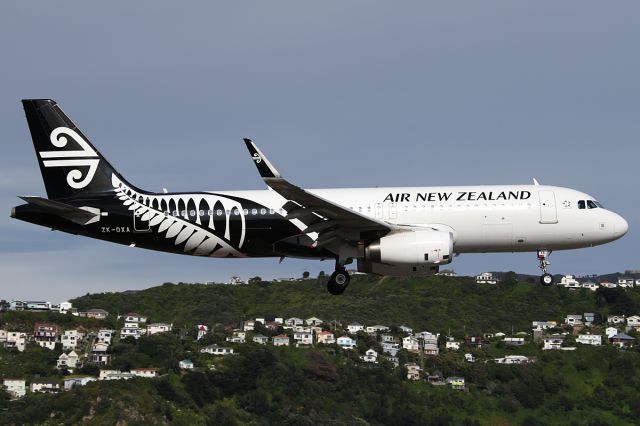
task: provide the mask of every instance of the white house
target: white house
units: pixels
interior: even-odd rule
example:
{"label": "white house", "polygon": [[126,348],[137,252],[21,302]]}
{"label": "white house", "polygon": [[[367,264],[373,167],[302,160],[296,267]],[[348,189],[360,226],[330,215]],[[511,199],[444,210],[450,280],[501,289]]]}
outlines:
{"label": "white house", "polygon": [[256,322],[255,320],[247,320],[243,322],[243,330],[246,331],[254,331]]}
{"label": "white house", "polygon": [[419,352],[419,348],[420,346],[418,340],[413,336],[408,336],[404,338],[403,339],[403,345],[402,343],[403,348],[409,351],[410,352],[415,352],[415,353]]}
{"label": "white house", "polygon": [[360,357],[364,362],[373,363],[377,363],[378,354],[375,350],[371,349],[368,349],[365,353],[365,355]]}
{"label": "white house", "polygon": [[521,337],[505,337],[503,340],[506,345],[513,346],[523,346],[526,342],[525,343],[525,338]]}
{"label": "white house", "polygon": [[614,336],[618,334],[618,329],[614,327],[608,327],[605,329],[605,333],[607,337],[607,339],[609,339]]}
{"label": "white house", "polygon": [[374,335],[381,332],[387,332],[390,330],[389,327],[382,325],[375,325],[373,326],[367,326],[366,329],[366,333],[370,335]]}
{"label": "white house", "polygon": [[295,343],[296,341],[296,346],[307,345],[312,345],[313,343],[313,336],[311,332],[300,332],[296,331],[298,332],[294,332],[293,337]]}
{"label": "white house", "polygon": [[143,315],[136,313],[129,313],[125,316],[124,321],[127,323],[146,323],[147,321],[147,317]]}
{"label": "white house", "polygon": [[197,331],[197,335],[196,340],[199,340],[206,336],[209,330],[209,327],[206,325],[201,324],[196,326]]}
{"label": "white house", "polygon": [[456,351],[460,349],[460,342],[457,341],[452,338],[448,338],[448,339],[445,344],[445,348],[449,350],[456,350]]}
{"label": "white house", "polygon": [[623,315],[609,315],[607,318],[607,323],[612,324],[621,324],[625,322],[625,316]]}
{"label": "white house", "polygon": [[62,389],[62,385],[60,381],[56,380],[40,379],[35,379],[30,384],[30,389],[32,393],[59,393]]}
{"label": "white house", "polygon": [[205,353],[215,355],[229,355],[234,353],[233,348],[221,347],[215,344],[214,344],[207,346],[200,351],[201,353]]}
{"label": "white house", "polygon": [[273,337],[273,345],[276,346],[289,346],[290,344],[290,340],[289,336],[285,335],[279,335]]}
{"label": "white house", "polygon": [[533,321],[532,324],[532,329],[535,330],[546,330],[548,329],[557,327],[557,323],[554,321]]}
{"label": "white house", "polygon": [[119,370],[100,370],[98,380],[127,380],[133,378],[134,376],[131,372],[122,372]]}
{"label": "white house", "polygon": [[427,331],[422,331],[424,332],[416,333],[413,337],[416,339],[420,341],[421,340],[426,344],[437,344],[439,336],[439,333],[435,334],[432,333]]}
{"label": "white house", "polygon": [[259,344],[266,345],[269,339],[268,337],[260,334],[258,334],[253,337],[252,341]]}
{"label": "white house", "polygon": [[493,277],[493,274],[489,272],[485,272],[476,276],[475,279],[477,284],[497,284],[497,279]]}
{"label": "white house", "polygon": [[592,291],[596,291],[601,286],[593,282],[589,281],[582,284],[582,288],[588,289]]}
{"label": "white house", "polygon": [[107,353],[109,345],[102,342],[98,342],[93,345],[91,353],[91,362],[98,365],[107,365],[110,361],[111,355]]}
{"label": "white house", "polygon": [[561,286],[571,289],[578,289],[582,287],[580,283],[575,279],[575,276],[571,275],[566,275],[561,278],[561,279],[558,285]]}
{"label": "white house", "polygon": [[128,337],[132,337],[136,340],[143,336],[146,330],[139,327],[139,324],[136,322],[125,322],[125,326],[121,329],[120,334],[120,339],[123,340]]}
{"label": "white house", "polygon": [[601,282],[600,285],[601,287],[606,288],[616,288],[617,286],[617,284],[616,283],[606,282]]}
{"label": "white house", "polygon": [[404,365],[407,371],[407,379],[410,380],[415,381],[420,380],[420,374],[421,370],[420,366],[415,363],[411,362]]}
{"label": "white house", "polygon": [[68,313],[67,312],[72,310],[72,303],[71,303],[67,301],[63,301],[65,302],[61,302],[58,306],[58,309],[59,313],[64,314]]}
{"label": "white house", "polygon": [[350,337],[346,336],[342,336],[337,339],[337,345],[344,349],[354,349],[356,346],[356,341]]}
{"label": "white house", "polygon": [[622,287],[633,287],[635,283],[635,279],[634,278],[626,277],[619,277],[617,281],[617,284]]}
{"label": "white house", "polygon": [[66,330],[61,336],[61,341],[63,350],[73,350],[77,348],[82,338],[84,337],[84,333],[82,333],[77,330]]}
{"label": "white house", "polygon": [[26,383],[24,379],[18,379],[6,378],[3,380],[3,384],[6,390],[10,395],[12,399],[19,399],[24,397],[26,393]]}
{"label": "white house", "polygon": [[402,325],[398,327],[401,332],[407,334],[413,334],[413,330],[412,328],[405,325]]}
{"label": "white house", "polygon": [[317,342],[317,343],[322,344],[333,344],[337,341],[335,341],[335,337],[333,333],[328,331],[322,331],[316,334]]}
{"label": "white house", "polygon": [[295,317],[287,318],[284,322],[285,328],[290,328],[303,325],[304,323],[303,319]]}
{"label": "white house", "polygon": [[26,333],[12,331],[8,331],[6,337],[6,341],[4,344],[6,348],[14,348],[21,352],[25,350],[26,345],[27,337]]}
{"label": "white house", "polygon": [[476,360],[475,356],[474,355],[470,353],[467,353],[463,356],[465,357],[465,361],[470,363],[474,363]]}
{"label": "white house", "polygon": [[525,356],[521,355],[508,355],[503,358],[500,358],[494,359],[494,362],[500,364],[526,364],[531,362],[529,358]]}
{"label": "white house", "polygon": [[564,341],[564,337],[560,336],[552,336],[544,338],[543,343],[543,350],[550,350],[561,349],[562,345]]}
{"label": "white house", "polygon": [[168,332],[172,330],[172,324],[162,323],[152,323],[154,324],[150,324],[146,325],[147,335],[151,335],[161,333]]}
{"label": "white house", "polygon": [[86,317],[90,318],[99,319],[106,319],[109,315],[108,311],[101,309],[92,309],[86,312]]}
{"label": "white house", "polygon": [[583,325],[582,316],[583,315],[568,315],[565,319],[565,324],[572,326]]}
{"label": "white house", "polygon": [[233,331],[232,336],[225,339],[227,342],[234,343],[244,344],[246,340],[246,332],[242,330],[237,330],[237,329]]}
{"label": "white house", "polygon": [[95,377],[91,376],[78,376],[74,377],[66,377],[64,380],[64,390],[67,391],[73,389],[74,387],[85,386],[87,383],[99,380]]}
{"label": "white house", "polygon": [[194,365],[192,361],[188,359],[183,360],[179,361],[179,368],[182,369],[186,370],[190,370],[194,369]]}
{"label": "white house", "polygon": [[152,378],[157,377],[159,369],[155,368],[135,368],[137,369],[132,369],[131,368],[130,373],[137,377],[150,378]]}
{"label": "white house", "polygon": [[105,329],[99,329],[97,337],[97,341],[101,343],[105,343],[109,346],[112,342],[112,339],[114,335],[115,330]]}
{"label": "white house", "polygon": [[305,321],[308,326],[318,326],[322,324],[323,322],[322,320],[316,317],[312,317],[305,320]]}
{"label": "white house", "polygon": [[57,369],[65,369],[72,370],[76,368],[78,363],[79,357],[75,351],[72,351],[67,354],[62,353],[59,357],[57,361]]}
{"label": "white house", "polygon": [[396,356],[400,349],[400,345],[397,343],[388,342],[384,342],[383,344],[382,342],[382,348],[383,352],[390,355],[394,358]]}
{"label": "white house", "polygon": [[435,356],[439,355],[439,348],[437,344],[429,343],[425,343],[423,346],[423,350],[425,355],[433,355]]}
{"label": "white house", "polygon": [[636,315],[632,315],[634,316],[631,316],[626,319],[627,325],[628,327],[635,328],[639,328],[640,326],[640,316]]}
{"label": "white house", "polygon": [[596,346],[600,346],[602,343],[602,336],[600,335],[584,334],[579,334],[577,338],[576,337],[576,342],[578,343]]}
{"label": "white house", "polygon": [[363,331],[365,328],[365,326],[356,322],[349,324],[347,327],[349,334],[355,334],[360,331]]}

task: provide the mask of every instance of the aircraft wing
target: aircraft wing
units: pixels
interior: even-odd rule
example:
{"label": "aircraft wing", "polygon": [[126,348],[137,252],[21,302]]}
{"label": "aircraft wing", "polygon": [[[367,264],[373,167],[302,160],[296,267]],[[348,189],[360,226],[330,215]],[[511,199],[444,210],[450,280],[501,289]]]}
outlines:
{"label": "aircraft wing", "polygon": [[318,233],[317,246],[325,246],[337,241],[357,242],[370,236],[375,239],[386,234],[393,229],[394,225],[362,215],[309,192],[291,183],[282,177],[271,163],[250,139],[244,139],[248,149],[264,182],[276,192],[289,201],[284,207],[287,212],[286,219],[298,219],[306,225],[305,234]]}

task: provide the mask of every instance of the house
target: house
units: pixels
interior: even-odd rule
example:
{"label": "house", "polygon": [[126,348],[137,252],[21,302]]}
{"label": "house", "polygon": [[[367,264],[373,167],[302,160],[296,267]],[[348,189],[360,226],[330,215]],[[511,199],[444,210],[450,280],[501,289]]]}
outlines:
{"label": "house", "polygon": [[91,352],[91,363],[99,365],[107,365],[111,359],[111,355],[107,353],[109,345],[102,342],[98,342],[93,345]]}
{"label": "house", "polygon": [[243,330],[246,331],[254,331],[255,329],[255,327],[256,321],[252,320],[247,320],[243,322]]}
{"label": "house", "polygon": [[98,332],[97,338],[97,342],[101,343],[105,343],[109,346],[112,342],[112,339],[114,335],[115,331],[114,330],[106,329],[100,329]]}
{"label": "house", "polygon": [[27,337],[26,333],[17,332],[11,331],[6,332],[6,341],[4,344],[5,347],[9,349],[14,348],[21,352],[25,351],[26,345]]}
{"label": "house", "polygon": [[303,319],[295,317],[292,317],[285,320],[284,323],[286,327],[284,328],[290,328],[303,325],[304,322]]}
{"label": "house", "polygon": [[433,374],[427,374],[427,382],[432,385],[438,386],[439,385],[446,385],[445,380],[443,374],[439,371],[436,370]]}
{"label": "house", "polygon": [[383,353],[389,354],[390,356],[395,357],[399,351],[401,346],[397,343],[385,342],[383,343],[382,344],[382,349]]}
{"label": "house", "polygon": [[161,333],[168,332],[172,330],[172,324],[162,323],[152,323],[154,324],[150,324],[146,325],[147,335],[151,335]]}
{"label": "house", "polygon": [[445,344],[445,348],[449,350],[456,350],[456,351],[460,349],[460,342],[459,342],[454,339],[450,337],[449,337],[446,342]]}
{"label": "house", "polygon": [[596,291],[601,286],[593,282],[589,281],[582,284],[582,288],[588,289],[592,291]]}
{"label": "house", "polygon": [[428,343],[433,344],[437,344],[439,336],[439,332],[438,334],[434,334],[426,331],[422,331],[424,332],[417,333],[413,336],[418,340],[423,342],[426,344]]}
{"label": "house", "polygon": [[322,331],[316,334],[317,343],[322,344],[335,344],[336,342],[335,337],[333,333],[328,331]]}
{"label": "house", "polygon": [[269,339],[268,337],[260,334],[258,334],[253,337],[252,341],[259,344],[266,345]]}
{"label": "house", "polygon": [[45,301],[28,301],[24,302],[26,304],[25,309],[25,310],[34,311],[46,311],[51,310],[51,302]]}
{"label": "house", "polygon": [[97,381],[98,379],[92,376],[69,376],[64,379],[63,387],[65,391],[71,390],[75,387],[85,386],[89,382]]}
{"label": "house", "polygon": [[591,326],[593,322],[594,322],[596,317],[595,313],[589,312],[587,312],[583,314],[584,321],[587,326]]}
{"label": "house", "polygon": [[399,365],[399,358],[394,356],[390,356],[386,357],[386,359],[388,362],[392,364],[393,368],[397,368]]}
{"label": "house", "polygon": [[521,337],[506,337],[502,340],[504,341],[505,345],[512,346],[521,346],[525,345],[525,338]]}
{"label": "house", "polygon": [[389,327],[382,325],[376,325],[372,326],[367,326],[366,329],[366,333],[370,335],[374,335],[378,333],[384,332],[388,332],[390,330]]}
{"label": "house", "polygon": [[380,339],[381,343],[397,343],[395,336],[386,334],[384,334],[380,336]]}
{"label": "house", "polygon": [[437,344],[429,343],[425,343],[423,346],[423,350],[425,355],[433,355],[435,356],[439,355],[439,348]]}
{"label": "house", "polygon": [[273,345],[276,346],[289,346],[290,342],[290,340],[289,336],[285,335],[279,335],[274,337],[273,338]]}
{"label": "house", "polygon": [[474,355],[470,353],[466,353],[464,356],[466,362],[473,363],[477,360],[476,359]]}
{"label": "house", "polygon": [[403,366],[406,368],[407,372],[407,379],[409,380],[416,381],[420,380],[420,376],[421,368],[416,363],[410,362],[411,363],[407,363]]}
{"label": "house", "polygon": [[607,318],[607,323],[610,324],[621,324],[625,322],[625,316],[623,315],[609,315]]}
{"label": "house", "polygon": [[413,334],[413,329],[405,325],[402,325],[398,327],[401,332],[407,334]]}
{"label": "house", "polygon": [[35,323],[34,328],[34,341],[40,346],[48,349],[53,350],[58,339],[59,330],[57,325],[53,324],[39,323]]}
{"label": "house", "polygon": [[356,322],[355,322],[348,325],[347,328],[349,334],[355,334],[360,331],[364,331],[365,327],[365,326],[360,324]]}
{"label": "house", "polygon": [[201,353],[205,353],[213,355],[223,355],[221,356],[233,354],[233,348],[223,347],[221,347],[215,344],[212,344],[207,346],[200,351]]}
{"label": "house", "polygon": [[465,379],[461,377],[455,376],[451,376],[453,377],[448,377],[446,380],[446,384],[450,385],[452,389],[459,390],[465,390]]}
{"label": "house", "polygon": [[344,349],[354,349],[356,346],[356,341],[350,337],[346,336],[342,336],[337,339],[337,345]]}
{"label": "house", "polygon": [[609,339],[617,334],[618,334],[618,329],[614,327],[608,327],[605,329],[605,333],[607,337],[607,339]]}
{"label": "house", "polygon": [[566,324],[570,326],[576,326],[583,325],[582,319],[582,315],[568,315],[565,319],[565,324]]}
{"label": "house", "polygon": [[419,350],[420,346],[418,340],[413,336],[408,336],[404,338],[403,339],[402,347],[408,351],[411,352],[418,353],[420,349]]}
{"label": "house", "polygon": [[555,335],[554,336],[550,336],[543,339],[543,350],[554,350],[561,349],[562,346],[564,342],[564,336]]}
{"label": "house", "polygon": [[39,379],[34,379],[30,384],[30,391],[33,393],[47,393],[52,394],[59,393],[62,389],[62,384],[59,380]]}
{"label": "house", "polygon": [[313,336],[311,332],[304,332],[296,331],[293,335],[294,342],[296,342],[296,346],[307,345],[312,345],[313,343]]}
{"label": "house", "polygon": [[[199,340],[206,336],[209,330],[208,326],[200,324],[202,325],[196,325],[197,332],[197,336],[196,340]],[[249,331],[245,328],[244,329],[245,331]]]}
{"label": "house", "polygon": [[192,361],[188,359],[183,360],[179,361],[179,368],[182,369],[186,370],[190,370],[194,369],[194,365]]}
{"label": "house", "polygon": [[134,323],[146,323],[147,321],[147,317],[143,315],[136,313],[129,313],[125,316],[124,320],[125,322]]}
{"label": "house", "polygon": [[480,348],[482,347],[482,337],[478,336],[467,336],[466,338],[465,336],[465,341],[466,345],[471,347]]}
{"label": "house", "polygon": [[475,279],[477,284],[497,284],[497,279],[493,277],[493,274],[489,272],[485,272],[476,276]]}
{"label": "house", "polygon": [[566,288],[573,289],[578,289],[582,287],[580,283],[575,279],[575,276],[571,275],[566,275],[562,277],[560,281],[557,285],[562,286]]}
{"label": "house", "polygon": [[3,381],[3,385],[6,391],[8,392],[12,399],[19,399],[24,397],[26,393],[26,383],[24,379],[5,378]]}
{"label": "house", "polygon": [[631,316],[626,319],[627,325],[628,327],[633,328],[640,328],[640,316],[636,315],[632,315],[634,316]]}
{"label": "house", "polygon": [[131,372],[122,372],[119,370],[100,370],[98,380],[127,380],[133,378],[134,376]]}
{"label": "house", "polygon": [[557,323],[554,321],[533,321],[532,324],[532,329],[535,330],[546,330],[548,329],[557,327]]}
{"label": "house", "polygon": [[82,333],[77,330],[66,330],[60,337],[60,339],[62,344],[63,350],[72,350],[77,349],[80,342],[84,337],[84,333]]}
{"label": "house", "polygon": [[69,301],[64,301],[57,305],[58,312],[62,314],[66,314],[71,311],[73,310],[72,303],[68,302]]}
{"label": "house", "polygon": [[375,350],[371,349],[368,349],[365,353],[365,355],[360,357],[364,362],[371,363],[377,363],[378,354]]}
{"label": "house", "polygon": [[307,319],[306,318],[305,323],[309,326],[318,326],[322,324],[323,322],[322,320],[316,317],[312,317]]}
{"label": "house", "polygon": [[445,269],[435,274],[438,276],[456,277],[458,276],[456,272],[453,270],[447,269]]}
{"label": "house", "polygon": [[617,281],[618,286],[623,287],[633,287],[635,283],[635,279],[630,277],[619,277]]}
{"label": "house", "polygon": [[130,372],[132,374],[136,377],[150,378],[154,378],[158,376],[159,369],[157,368],[138,368],[134,369],[131,369]]}
{"label": "house", "polygon": [[232,336],[225,339],[227,342],[234,343],[244,344],[246,340],[246,332],[242,330],[237,330],[237,329],[233,331]]}
{"label": "house", "polygon": [[123,340],[129,337],[131,337],[137,340],[145,334],[145,329],[143,329],[139,328],[137,324],[126,326],[120,330],[120,339]]}
{"label": "house", "polygon": [[507,355],[503,358],[498,358],[494,359],[494,362],[498,364],[527,364],[533,361],[528,358],[528,357],[521,355]]}
{"label": "house", "polygon": [[313,333],[313,331],[311,327],[303,326],[296,326],[292,329],[295,334],[295,332],[302,333]]}
{"label": "house", "polygon": [[602,336],[600,335],[584,334],[579,334],[577,338],[576,337],[576,342],[578,343],[596,346],[600,346],[602,343]]}
{"label": "house", "polygon": [[636,339],[624,333],[618,333],[610,338],[609,340],[611,341],[612,345],[622,348],[626,347],[629,348],[633,347],[635,340]]}
{"label": "house", "polygon": [[86,316],[89,318],[102,319],[100,320],[105,319],[107,318],[109,314],[106,310],[100,309],[91,309],[86,312]]}
{"label": "house", "polygon": [[607,288],[616,288],[617,286],[617,284],[616,283],[606,282],[601,282],[600,285],[600,287]]}
{"label": "house", "polygon": [[279,323],[275,321],[267,321],[264,326],[267,330],[271,330],[274,331],[281,327],[282,323]]}
{"label": "house", "polygon": [[72,351],[67,354],[62,353],[59,357],[57,361],[57,369],[63,369],[72,370],[76,368],[78,363],[79,357],[75,351]]}

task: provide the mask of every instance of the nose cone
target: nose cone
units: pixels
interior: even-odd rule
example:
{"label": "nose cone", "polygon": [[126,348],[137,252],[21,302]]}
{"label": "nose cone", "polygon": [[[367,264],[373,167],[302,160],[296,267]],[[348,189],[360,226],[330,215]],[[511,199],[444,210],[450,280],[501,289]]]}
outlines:
{"label": "nose cone", "polygon": [[628,230],[629,226],[628,227],[628,222],[622,217],[620,215],[614,214],[615,215],[614,220],[614,235],[616,238],[620,238],[626,234]]}

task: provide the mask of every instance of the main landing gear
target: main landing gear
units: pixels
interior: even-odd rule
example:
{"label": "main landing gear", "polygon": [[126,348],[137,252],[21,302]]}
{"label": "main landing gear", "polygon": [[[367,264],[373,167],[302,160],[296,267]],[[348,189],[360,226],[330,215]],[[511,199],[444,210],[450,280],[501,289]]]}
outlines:
{"label": "main landing gear", "polygon": [[552,251],[546,250],[539,250],[537,253],[537,257],[539,261],[539,266],[543,273],[540,278],[540,283],[544,286],[550,286],[554,284],[554,279],[552,275],[547,272],[547,268],[550,263],[548,259]]}
{"label": "main landing gear", "polygon": [[336,262],[336,270],[331,276],[327,284],[327,288],[329,292],[333,295],[339,295],[343,293],[346,289],[349,284],[350,280],[350,276],[344,267],[344,265],[342,265],[338,262]]}

